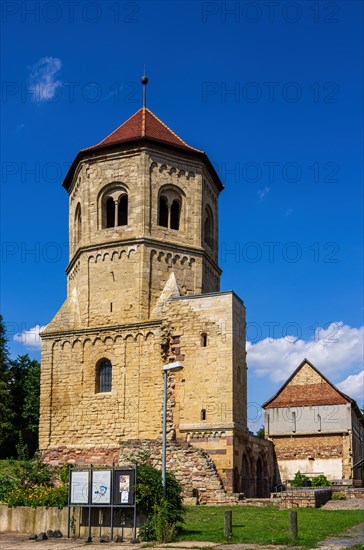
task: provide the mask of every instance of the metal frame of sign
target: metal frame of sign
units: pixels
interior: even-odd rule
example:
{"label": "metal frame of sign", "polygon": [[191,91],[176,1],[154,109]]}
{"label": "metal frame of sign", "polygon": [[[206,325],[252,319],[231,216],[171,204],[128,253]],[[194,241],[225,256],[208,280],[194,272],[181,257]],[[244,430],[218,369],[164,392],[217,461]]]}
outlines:
{"label": "metal frame of sign", "polygon": [[[114,508],[134,508],[133,521],[133,543],[137,542],[136,531],[136,521],[137,517],[136,504],[136,492],[137,470],[136,466],[127,466],[95,467],[91,465],[88,467],[71,467],[69,471],[68,514],[68,538],[70,538],[70,529],[71,507],[88,508],[88,542],[92,542],[91,531],[91,508],[110,508],[110,539],[113,540],[114,518]],[[94,478],[104,478],[104,484],[100,486],[98,500],[93,496]],[[79,485],[86,476],[87,480],[82,489]],[[109,486],[106,482],[109,477]]]}

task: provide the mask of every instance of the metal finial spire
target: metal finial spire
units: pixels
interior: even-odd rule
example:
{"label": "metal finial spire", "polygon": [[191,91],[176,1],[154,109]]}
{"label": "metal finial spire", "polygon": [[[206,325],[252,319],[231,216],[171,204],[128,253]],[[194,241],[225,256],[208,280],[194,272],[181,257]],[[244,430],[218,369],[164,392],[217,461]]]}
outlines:
{"label": "metal finial spire", "polygon": [[147,79],[145,67],[144,65],[144,74],[141,78],[141,82],[143,86],[143,108],[147,107],[146,106],[146,86],[148,82],[148,77]]}

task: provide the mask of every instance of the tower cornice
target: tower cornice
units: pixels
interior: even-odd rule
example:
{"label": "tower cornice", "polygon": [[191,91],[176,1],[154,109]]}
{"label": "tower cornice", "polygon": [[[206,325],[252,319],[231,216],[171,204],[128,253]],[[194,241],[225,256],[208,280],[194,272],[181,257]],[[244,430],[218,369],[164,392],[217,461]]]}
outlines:
{"label": "tower cornice", "polygon": [[143,244],[141,245],[153,246],[166,249],[167,248],[175,252],[183,254],[192,254],[201,256],[208,260],[215,270],[221,275],[222,271],[202,247],[189,246],[176,244],[153,238],[145,237],[141,237],[139,238],[133,238],[113,241],[109,241],[86,246],[79,247],[66,268],[65,273],[66,271],[67,276],[83,253],[92,252],[98,250],[104,250],[111,247],[121,247],[137,245]]}

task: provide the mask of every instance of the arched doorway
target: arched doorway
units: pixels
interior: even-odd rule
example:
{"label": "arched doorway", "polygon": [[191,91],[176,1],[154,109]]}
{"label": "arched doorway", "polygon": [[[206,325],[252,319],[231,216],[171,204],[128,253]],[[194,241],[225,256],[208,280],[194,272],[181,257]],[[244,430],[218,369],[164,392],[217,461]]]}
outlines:
{"label": "arched doorway", "polygon": [[241,481],[241,490],[245,497],[250,497],[251,495],[251,485],[252,473],[251,462],[249,457],[248,454],[244,454],[242,458]]}
{"label": "arched doorway", "polygon": [[256,465],[256,498],[269,498],[270,493],[268,470],[267,462],[266,458],[262,452],[257,460]]}

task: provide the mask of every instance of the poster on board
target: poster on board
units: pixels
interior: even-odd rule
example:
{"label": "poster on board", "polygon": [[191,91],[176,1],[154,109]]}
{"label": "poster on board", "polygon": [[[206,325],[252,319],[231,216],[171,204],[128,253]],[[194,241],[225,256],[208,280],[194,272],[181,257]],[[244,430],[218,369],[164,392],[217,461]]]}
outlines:
{"label": "poster on board", "polygon": [[113,503],[117,505],[123,505],[130,506],[134,504],[135,498],[135,470],[126,468],[124,469],[119,469],[114,471],[114,478]]}
{"label": "poster on board", "polygon": [[92,476],[92,504],[110,504],[111,500],[111,470],[94,470]]}
{"label": "poster on board", "polygon": [[88,504],[89,498],[89,471],[71,471],[71,492],[70,503],[75,505],[78,504]]}
{"label": "poster on board", "polygon": [[128,504],[129,500],[130,486],[130,475],[120,474],[119,475],[119,484],[120,502],[123,504]]}

